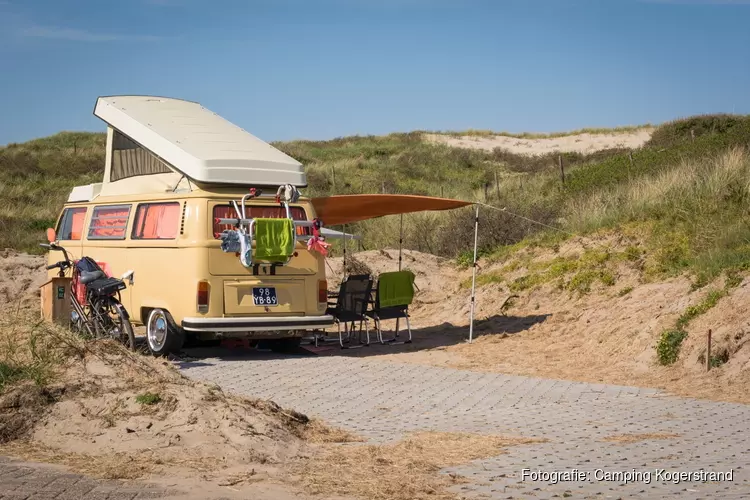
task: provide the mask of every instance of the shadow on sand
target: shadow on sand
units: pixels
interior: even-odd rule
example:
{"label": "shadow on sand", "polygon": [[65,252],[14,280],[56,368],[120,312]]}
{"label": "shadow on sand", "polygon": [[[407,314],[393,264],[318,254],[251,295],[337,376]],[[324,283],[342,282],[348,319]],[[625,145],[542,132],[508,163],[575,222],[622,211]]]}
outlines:
{"label": "shadow on sand", "polygon": [[[448,323],[428,327],[412,329],[413,342],[409,344],[383,345],[377,342],[375,333],[371,325],[369,346],[355,349],[341,349],[334,332],[331,337],[336,342],[326,342],[317,348],[305,342],[293,352],[283,354],[260,348],[249,348],[203,347],[185,348],[175,360],[180,369],[212,365],[212,359],[220,359],[224,361],[246,361],[250,360],[263,361],[283,359],[298,356],[318,357],[325,356],[370,357],[405,352],[413,352],[441,348],[463,343],[468,340],[469,326],[458,326]],[[493,335],[513,335],[524,331],[536,324],[544,322],[551,314],[526,316],[497,316],[475,322],[474,337]],[[384,338],[392,337],[395,320],[384,322]],[[399,340],[406,339],[405,325],[402,320]]]}

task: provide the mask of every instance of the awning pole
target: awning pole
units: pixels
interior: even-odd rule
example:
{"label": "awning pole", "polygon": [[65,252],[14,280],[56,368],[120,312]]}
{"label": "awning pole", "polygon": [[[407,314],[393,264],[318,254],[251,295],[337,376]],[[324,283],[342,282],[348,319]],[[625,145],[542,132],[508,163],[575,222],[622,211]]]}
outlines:
{"label": "awning pole", "polygon": [[475,225],[474,247],[473,262],[472,281],[470,323],[470,330],[469,343],[472,343],[473,339],[474,312],[475,310],[475,286],[476,280],[477,258],[478,227],[479,219],[479,205],[476,206]]}
{"label": "awning pole", "polygon": [[402,252],[403,230],[403,214],[401,214],[400,217],[400,227],[399,248],[399,269],[397,270],[401,271],[402,269]]}
{"label": "awning pole", "polygon": [[[400,225],[399,248],[399,271],[403,270],[402,269],[402,253],[403,231],[403,212],[400,216]],[[396,330],[395,337],[398,337],[400,319],[396,317]]]}

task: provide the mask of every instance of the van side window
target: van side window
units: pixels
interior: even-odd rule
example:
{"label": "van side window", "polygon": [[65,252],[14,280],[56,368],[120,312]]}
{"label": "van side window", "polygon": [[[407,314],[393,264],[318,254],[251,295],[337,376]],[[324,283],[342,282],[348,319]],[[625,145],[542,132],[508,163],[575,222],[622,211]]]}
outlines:
{"label": "van side window", "polygon": [[[215,238],[219,238],[220,233],[224,231],[234,229],[231,225],[223,225],[216,222],[216,219],[225,218],[237,218],[234,208],[230,205],[216,205],[213,210],[213,232]],[[259,206],[246,206],[246,212],[248,217],[253,218],[286,218],[286,213],[282,207],[276,206]],[[307,217],[304,209],[300,207],[290,207],[290,213],[294,221],[306,221]],[[296,227],[297,235],[312,235],[311,227]]]}
{"label": "van side window", "polygon": [[88,239],[125,239],[128,220],[131,206],[129,205],[111,205],[109,206],[98,206],[94,208],[89,226]]}
{"label": "van side window", "polygon": [[157,203],[139,204],[137,208],[131,238],[134,239],[176,239],[179,227],[180,211],[180,202],[169,202],[167,203]]}
{"label": "van side window", "polygon": [[56,231],[57,239],[62,241],[67,240],[80,240],[82,236],[83,225],[87,209],[87,207],[65,208]]}

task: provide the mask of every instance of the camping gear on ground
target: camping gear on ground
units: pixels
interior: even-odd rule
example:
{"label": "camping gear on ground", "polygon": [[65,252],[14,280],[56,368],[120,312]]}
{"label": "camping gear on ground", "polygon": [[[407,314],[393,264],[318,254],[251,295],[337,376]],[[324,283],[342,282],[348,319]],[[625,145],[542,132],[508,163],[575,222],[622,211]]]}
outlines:
{"label": "camping gear on ground", "polygon": [[[383,273],[379,275],[377,287],[375,294],[375,299],[371,301],[373,308],[365,313],[375,321],[378,339],[381,344],[398,345],[412,342],[412,337],[409,320],[408,307],[412,302],[414,295],[414,282],[415,276],[410,270]],[[397,319],[396,330],[393,338],[383,339],[381,320]],[[396,342],[399,333],[398,321],[401,317],[406,319],[408,335],[408,340],[401,342]]]}
{"label": "camping gear on ground", "polygon": [[[341,283],[338,294],[333,294],[331,298],[336,298],[336,302],[330,302],[326,313],[333,316],[338,328],[339,342],[342,349],[349,348],[356,348],[369,345],[369,319],[366,313],[372,290],[372,278],[368,275],[351,275]],[[354,331],[354,325],[359,320],[359,337],[360,345],[351,345]],[[362,322],[365,322],[366,336],[366,343],[361,345]],[[343,322],[349,343],[349,345],[345,347],[341,326]]]}

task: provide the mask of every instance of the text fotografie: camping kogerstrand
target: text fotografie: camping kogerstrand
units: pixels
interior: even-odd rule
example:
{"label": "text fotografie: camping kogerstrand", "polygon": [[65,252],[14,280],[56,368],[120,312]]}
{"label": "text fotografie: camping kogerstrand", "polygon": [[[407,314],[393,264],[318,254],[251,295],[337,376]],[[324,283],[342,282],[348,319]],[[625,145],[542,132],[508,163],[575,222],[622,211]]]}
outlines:
{"label": "text fotografie: camping kogerstrand", "polygon": [[609,481],[621,483],[640,483],[649,484],[653,481],[658,482],[670,482],[676,484],[686,482],[710,482],[733,481],[733,469],[726,471],[707,471],[703,469],[695,471],[677,471],[665,469],[658,469],[640,471],[635,469],[624,471],[610,471],[599,468],[592,470],[573,469],[560,471],[548,471],[523,469],[521,475],[522,481],[537,481],[555,484],[562,482]]}

